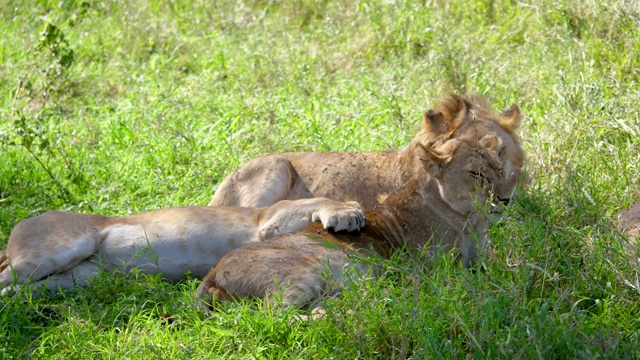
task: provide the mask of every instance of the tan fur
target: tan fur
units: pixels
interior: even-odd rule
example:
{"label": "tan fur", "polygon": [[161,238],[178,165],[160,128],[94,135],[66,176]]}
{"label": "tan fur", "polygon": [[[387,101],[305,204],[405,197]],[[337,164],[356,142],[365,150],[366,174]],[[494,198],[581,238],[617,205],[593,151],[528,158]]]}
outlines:
{"label": "tan fur", "polygon": [[[198,306],[211,309],[216,302],[239,298],[261,298],[268,302],[281,296],[282,305],[307,305],[319,299],[323,294],[335,292],[334,281],[344,281],[343,273],[351,269],[361,274],[367,273],[368,265],[354,261],[352,254],[370,255],[372,250],[383,256],[389,256],[393,250],[405,246],[416,248],[428,246],[431,253],[439,249],[446,251],[455,249],[466,268],[477,259],[479,249],[487,246],[485,230],[490,223],[477,209],[478,204],[488,203],[494,194],[510,195],[515,191],[516,183],[500,171],[497,149],[471,146],[454,138],[433,149],[418,146],[415,150],[423,171],[415,175],[385,198],[383,203],[365,212],[366,225],[359,233],[341,234],[325,230],[313,224],[303,230],[239,248],[224,256],[207,276],[197,290]],[[481,143],[494,144],[499,140],[488,138]]]}
{"label": "tan fur", "polygon": [[21,221],[11,232],[6,251],[0,254],[0,286],[5,293],[30,281],[33,289],[45,286],[52,291],[84,284],[101,270],[110,271],[117,269],[128,271],[134,267],[147,274],[161,273],[169,280],[183,279],[187,272],[199,277],[205,276],[221,257],[235,248],[300,229],[315,221],[321,221],[323,227],[348,231],[359,230],[364,224],[364,216],[359,204],[354,202],[344,203],[322,198],[280,202],[265,208],[215,207],[189,207],[162,209],[143,214],[115,217],[52,211]]}
{"label": "tan fur", "polygon": [[234,173],[222,181],[208,206],[267,206],[283,199],[295,199],[317,197],[324,197],[343,201],[347,199],[357,201],[366,209],[371,209],[378,204],[378,195],[392,192],[411,178],[424,172],[417,158],[420,148],[439,147],[452,138],[477,148],[481,139],[493,138],[499,154],[498,161],[505,177],[514,182],[518,180],[522,171],[524,155],[519,139],[515,132],[520,125],[521,113],[515,104],[501,115],[493,114],[484,98],[476,95],[461,96],[450,94],[439,101],[434,108],[424,113],[423,127],[406,148],[394,151],[357,153],[288,153],[268,155],[251,160],[242,166]]}

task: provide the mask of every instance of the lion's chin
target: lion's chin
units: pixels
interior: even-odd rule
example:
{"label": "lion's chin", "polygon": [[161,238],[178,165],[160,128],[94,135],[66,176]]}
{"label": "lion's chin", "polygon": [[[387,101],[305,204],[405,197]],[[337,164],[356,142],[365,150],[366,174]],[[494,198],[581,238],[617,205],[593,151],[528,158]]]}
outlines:
{"label": "lion's chin", "polygon": [[500,212],[496,213],[492,212],[488,214],[487,218],[490,224],[492,224],[501,223],[502,221],[506,216],[504,215]]}
{"label": "lion's chin", "polygon": [[497,203],[493,202],[491,203],[491,207],[489,213],[487,214],[487,218],[490,224],[493,224],[501,222],[506,216],[503,213],[504,207],[508,204],[509,200],[505,201],[502,199]]}

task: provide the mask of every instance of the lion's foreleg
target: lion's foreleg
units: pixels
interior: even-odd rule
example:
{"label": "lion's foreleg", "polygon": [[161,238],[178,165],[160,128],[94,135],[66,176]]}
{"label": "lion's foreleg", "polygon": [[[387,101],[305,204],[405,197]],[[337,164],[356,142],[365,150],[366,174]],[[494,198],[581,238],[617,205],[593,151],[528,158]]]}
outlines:
{"label": "lion's foreleg", "polygon": [[283,200],[263,210],[264,212],[260,220],[258,231],[258,238],[265,239],[284,234],[291,233],[309,226],[313,222],[320,221],[325,228],[330,228],[336,231],[355,231],[359,230],[364,226],[365,222],[364,214],[359,204],[355,202],[349,202],[345,203],[323,198],[315,198],[311,199],[291,200]]}
{"label": "lion's foreleg", "polygon": [[489,226],[489,221],[480,214],[474,213],[469,217],[460,234],[456,246],[460,251],[461,260],[464,268],[471,268],[480,257],[491,255],[491,240],[487,232],[486,232]]}

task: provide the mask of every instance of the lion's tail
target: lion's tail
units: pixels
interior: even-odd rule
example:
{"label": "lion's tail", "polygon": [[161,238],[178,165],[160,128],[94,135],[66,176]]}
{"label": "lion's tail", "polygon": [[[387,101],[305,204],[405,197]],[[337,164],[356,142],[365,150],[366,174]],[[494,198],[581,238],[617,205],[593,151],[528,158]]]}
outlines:
{"label": "lion's tail", "polygon": [[6,251],[2,251],[1,253],[0,251],[0,272],[1,272],[9,265],[8,258],[6,254]]}

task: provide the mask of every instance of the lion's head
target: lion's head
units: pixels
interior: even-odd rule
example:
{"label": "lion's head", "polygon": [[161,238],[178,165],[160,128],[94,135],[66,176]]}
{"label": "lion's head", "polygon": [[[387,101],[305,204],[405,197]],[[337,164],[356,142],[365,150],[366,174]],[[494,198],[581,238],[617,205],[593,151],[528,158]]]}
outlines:
{"label": "lion's head", "polygon": [[[485,232],[493,217],[481,210],[481,206],[511,199],[517,189],[521,168],[514,168],[512,173],[505,173],[500,156],[503,148],[500,137],[490,132],[474,143],[463,141],[453,138],[437,145],[425,146],[417,144],[414,150],[416,165],[413,176],[408,181],[388,195],[379,206],[391,220],[387,219],[381,222],[402,225],[393,229],[401,235],[394,238],[393,244],[399,246],[405,243],[412,247],[421,247],[433,238],[437,241],[431,244],[447,249],[459,248],[462,262],[467,267],[474,262],[477,256],[477,239],[482,249],[487,247],[489,240]],[[371,218],[373,214],[367,214],[367,219]]]}
{"label": "lion's head", "polygon": [[502,157],[505,150],[501,139],[495,133],[488,133],[474,144],[456,139],[451,139],[438,146],[422,147],[418,157],[427,167],[426,171],[439,180],[438,184],[440,196],[452,209],[461,214],[469,214],[477,211],[479,205],[490,203],[508,202],[515,194],[518,188],[518,183],[522,176],[520,167],[515,166],[506,171],[503,165],[505,161]]}
{"label": "lion's head", "polygon": [[[523,175],[524,153],[520,140],[516,132],[520,125],[522,116],[518,107],[514,104],[500,115],[494,113],[482,97],[475,95],[460,96],[453,94],[449,94],[439,101],[433,109],[425,111],[423,127],[413,141],[414,146],[418,144],[427,148],[440,148],[446,152],[448,147],[455,146],[449,140],[455,140],[466,144],[477,153],[473,157],[477,160],[474,165],[468,163],[466,173],[471,174],[478,180],[491,184],[498,200],[507,201],[514,195],[518,183],[526,182],[527,178]],[[481,161],[489,165],[480,166]],[[483,167],[483,171],[474,168]]]}

